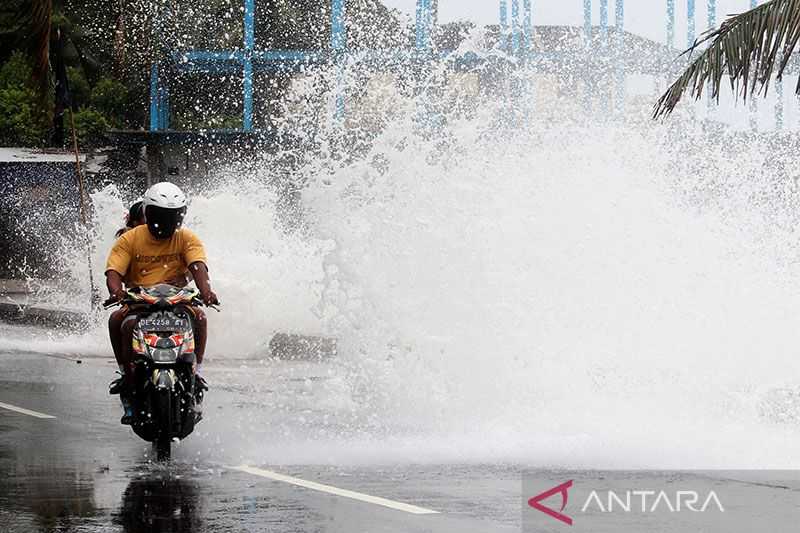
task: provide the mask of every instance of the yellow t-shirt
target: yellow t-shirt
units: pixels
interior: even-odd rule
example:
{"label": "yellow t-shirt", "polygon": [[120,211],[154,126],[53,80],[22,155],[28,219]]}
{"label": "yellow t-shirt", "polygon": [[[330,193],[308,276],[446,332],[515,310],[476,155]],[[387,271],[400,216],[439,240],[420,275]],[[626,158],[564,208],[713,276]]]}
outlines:
{"label": "yellow t-shirt", "polygon": [[140,225],[126,232],[117,239],[107,259],[106,272],[113,270],[120,274],[128,287],[142,286],[147,287],[170,281],[186,274],[189,265],[195,262],[206,262],[206,254],[202,243],[194,233],[185,228],[179,229],[170,239],[160,240],[156,239],[150,234],[147,225]]}

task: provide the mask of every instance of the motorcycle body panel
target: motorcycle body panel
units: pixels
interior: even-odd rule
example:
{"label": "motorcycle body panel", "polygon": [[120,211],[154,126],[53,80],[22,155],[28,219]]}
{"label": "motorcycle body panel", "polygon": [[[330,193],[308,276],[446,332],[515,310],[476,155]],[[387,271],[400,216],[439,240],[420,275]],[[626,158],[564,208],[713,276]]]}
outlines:
{"label": "motorcycle body panel", "polygon": [[144,440],[157,443],[161,446],[175,438],[182,439],[191,434],[200,417],[196,407],[200,398],[196,392],[194,368],[196,361],[194,350],[193,315],[189,307],[196,303],[197,292],[193,289],[182,289],[166,285],[159,285],[151,288],[129,291],[133,301],[128,304],[137,317],[132,343],[135,361],[134,381],[135,387],[132,396],[134,419],[131,425],[134,432]]}

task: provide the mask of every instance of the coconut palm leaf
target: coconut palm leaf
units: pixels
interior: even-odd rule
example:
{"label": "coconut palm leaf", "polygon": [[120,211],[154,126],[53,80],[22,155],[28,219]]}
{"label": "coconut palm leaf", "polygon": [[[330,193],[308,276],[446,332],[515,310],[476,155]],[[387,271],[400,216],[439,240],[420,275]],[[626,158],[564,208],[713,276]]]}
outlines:
{"label": "coconut palm leaf", "polygon": [[[771,0],[751,10],[731,17],[724,21],[718,29],[711,30],[699,38],[690,49],[683,53],[690,58],[699,47],[707,43],[708,47],[698,54],[682,74],[659,99],[654,108],[654,118],[665,116],[672,112],[687,90],[699,100],[707,83],[711,96],[718,101],[723,78],[728,77],[731,88],[735,94],[745,100],[758,91],[766,93],[773,73],[780,79],[800,38],[800,0]],[[800,79],[796,90],[800,95]]]}

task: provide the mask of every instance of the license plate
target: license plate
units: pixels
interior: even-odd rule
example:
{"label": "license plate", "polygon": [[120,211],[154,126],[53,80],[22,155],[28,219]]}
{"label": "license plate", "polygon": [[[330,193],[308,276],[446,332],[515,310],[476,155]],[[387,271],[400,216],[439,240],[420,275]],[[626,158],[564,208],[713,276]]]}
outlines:
{"label": "license plate", "polygon": [[170,332],[188,329],[188,325],[186,319],[178,318],[158,317],[156,318],[144,318],[139,321],[139,326],[144,332],[165,331]]}

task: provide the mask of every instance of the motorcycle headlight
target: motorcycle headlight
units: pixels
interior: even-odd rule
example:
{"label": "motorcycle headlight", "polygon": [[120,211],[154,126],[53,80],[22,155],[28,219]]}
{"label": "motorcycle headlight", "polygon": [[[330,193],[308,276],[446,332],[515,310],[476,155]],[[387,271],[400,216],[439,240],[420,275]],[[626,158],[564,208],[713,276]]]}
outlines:
{"label": "motorcycle headlight", "polygon": [[152,350],[151,355],[154,362],[159,362],[163,363],[174,362],[176,359],[176,354],[174,349],[166,348],[157,348]]}

